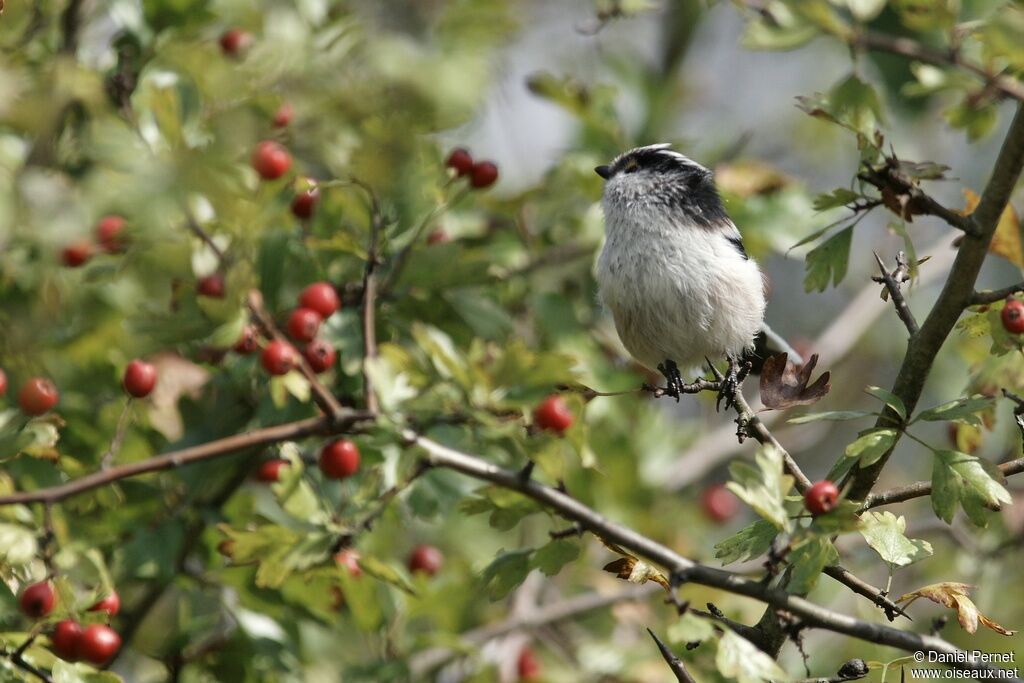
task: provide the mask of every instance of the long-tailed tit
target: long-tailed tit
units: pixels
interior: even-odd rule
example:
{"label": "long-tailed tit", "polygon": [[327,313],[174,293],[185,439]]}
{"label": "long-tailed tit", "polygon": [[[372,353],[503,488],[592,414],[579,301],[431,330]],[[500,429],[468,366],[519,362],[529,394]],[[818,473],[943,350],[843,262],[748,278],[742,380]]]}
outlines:
{"label": "long-tailed tit", "polygon": [[756,336],[764,332],[765,288],[762,272],[745,251],[739,231],[726,213],[711,171],[662,143],[630,150],[594,170],[606,181],[603,195],[606,241],[598,261],[597,278],[601,300],[612,313],[620,339],[633,357],[646,367],[659,370],[667,379],[668,393],[677,397],[684,387],[679,368],[688,369],[700,366],[707,359],[729,359],[730,367],[729,381],[734,382],[739,358],[753,349]]}

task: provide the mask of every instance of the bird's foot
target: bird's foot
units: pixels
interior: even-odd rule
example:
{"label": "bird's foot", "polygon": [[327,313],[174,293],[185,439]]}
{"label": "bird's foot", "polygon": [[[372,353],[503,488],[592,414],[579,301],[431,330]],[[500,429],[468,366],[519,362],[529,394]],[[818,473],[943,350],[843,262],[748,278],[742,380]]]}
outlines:
{"label": "bird's foot", "polygon": [[742,383],[751,371],[752,364],[748,361],[741,363],[732,357],[728,357],[728,369],[724,377],[708,362],[720,386],[716,402],[716,411],[720,411],[721,403],[725,400],[725,409],[728,410],[736,406],[736,395],[741,389]]}
{"label": "bird's foot", "polygon": [[664,395],[672,397],[678,402],[685,387],[680,371],[676,363],[670,359],[666,359],[663,363],[659,364],[657,368],[666,379],[666,387],[663,391]]}

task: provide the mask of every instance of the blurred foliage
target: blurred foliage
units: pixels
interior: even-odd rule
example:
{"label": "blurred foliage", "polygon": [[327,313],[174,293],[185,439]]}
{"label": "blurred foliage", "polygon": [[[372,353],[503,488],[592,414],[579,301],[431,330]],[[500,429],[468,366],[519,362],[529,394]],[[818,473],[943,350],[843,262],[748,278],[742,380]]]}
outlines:
{"label": "blurred foliage", "polygon": [[[662,473],[700,433],[723,420],[699,397],[701,416],[681,419],[638,393],[584,400],[578,391],[565,394],[576,421],[562,438],[533,429],[532,407],[561,386],[628,391],[649,377],[628,361],[596,299],[591,263],[601,242],[600,180],[591,169],[630,146],[674,137],[676,113],[687,96],[688,55],[707,11],[700,4],[615,0],[574,3],[587,18],[576,30],[606,44],[598,76],[566,72],[555,63],[518,84],[574,120],[573,141],[537,182],[473,192],[444,168],[448,140],[458,140],[486,106],[508,46],[531,27],[535,2],[481,0],[363,2],[198,0],[6,3],[0,26],[0,360],[12,387],[0,402],[0,493],[51,486],[115,464],[317,414],[299,373],[268,380],[256,356],[227,353],[247,321],[246,294],[256,287],[279,324],[304,286],[321,279],[337,284],[346,304],[320,331],[340,357],[323,382],[349,406],[364,401],[359,301],[374,219],[381,221],[378,356],[366,365],[386,416],[355,438],[364,457],[357,477],[326,481],[314,467],[321,439],[290,442],[98,488],[52,507],[52,544],[39,506],[0,507],[1,644],[9,653],[32,628],[16,610],[17,591],[46,574],[45,555],[59,572],[60,607],[45,621],[102,619],[86,608],[114,586],[125,605],[113,622],[126,642],[110,673],[56,660],[41,636],[24,655],[59,681],[399,681],[432,676],[414,667],[419,656],[441,646],[468,658],[444,680],[507,681],[520,647],[532,639],[548,680],[654,680],[668,673],[641,626],[655,628],[704,681],[781,679],[780,666],[739,635],[652,600],[577,616],[573,628],[522,634],[512,653],[466,646],[458,635],[507,616],[521,594],[543,605],[590,590],[613,591],[625,584],[602,570],[612,554],[585,537],[549,537],[565,524],[522,496],[441,471],[421,472],[398,432],[410,424],[438,441],[515,469],[532,462],[541,481],[563,484],[576,499],[691,557],[758,564],[784,539],[793,570],[787,590],[872,620],[885,617],[819,577],[839,556],[874,580],[897,577],[902,589],[971,576],[986,612],[1013,626],[1024,612],[998,599],[1000,568],[1020,559],[1021,517],[991,511],[1012,496],[992,461],[1020,452],[1019,438],[991,400],[999,388],[1024,387],[1021,338],[1001,327],[1002,302],[973,309],[961,322],[950,353],[965,386],[933,408],[903,417],[916,430],[930,422],[963,429],[949,450],[917,436],[906,446],[930,464],[933,508],[908,506],[911,521],[966,513],[972,546],[909,537],[907,517],[887,511],[856,518],[852,502],[809,520],[774,448],[731,463],[729,488],[750,508],[721,527],[700,508],[698,486],[669,491]],[[922,230],[912,192],[946,176],[945,160],[904,160],[887,126],[934,113],[975,142],[1000,129],[1002,95],[991,84],[951,64],[898,61],[853,47],[851,70],[824,92],[807,92],[797,105],[822,126],[838,126],[860,159],[848,186],[832,189],[782,173],[765,159],[747,158],[731,137],[701,144],[752,256],[768,262],[800,248],[808,293],[838,287],[863,257],[852,251],[865,213],[890,210],[891,227],[911,254]],[[862,31],[879,31],[957,54],[990,74],[1013,79],[1024,70],[1024,9],[997,1],[775,0],[735,4],[745,20],[743,48],[792,51],[819,39],[856,45]],[[897,437],[897,429],[868,429],[806,450],[835,475],[872,463]],[[99,218],[113,213],[127,218],[123,251],[99,251],[80,269],[61,265],[63,248],[91,238]],[[850,370],[840,397],[865,408],[798,415],[795,424],[867,418],[897,397],[864,383]],[[31,421],[16,410],[16,388],[36,374],[52,378],[62,393],[57,411]],[[162,380],[153,398],[125,404],[120,372],[136,356],[158,363]],[[814,675],[831,674],[850,656],[885,663],[900,654],[846,640],[813,655]],[[249,165],[253,148],[268,138],[284,144],[295,160],[284,178],[263,182]],[[761,607],[737,596],[685,586],[682,597],[753,624]],[[658,58],[639,61],[619,28],[644,20],[660,26]],[[1023,268],[1019,220],[1010,209],[992,252]],[[434,577],[410,571],[404,558],[420,542],[441,548],[445,567]],[[310,178],[322,193],[313,219],[301,222],[288,209]],[[271,486],[251,478],[258,462],[272,456],[289,460],[286,476]],[[251,33],[252,45],[227,55],[217,41],[232,26]],[[964,646],[1004,652],[1007,641],[969,639],[953,625],[942,634]],[[226,278],[225,298],[197,296],[198,279],[218,272]],[[359,551],[360,577],[335,563],[334,554],[349,542]],[[881,188],[862,179],[865,171],[885,171],[902,183]],[[27,675],[3,655],[0,681]],[[295,112],[286,128],[271,123],[283,103]],[[786,651],[784,669],[801,670],[800,655]],[[867,350],[850,364],[875,362]],[[424,240],[435,229],[451,240]]]}

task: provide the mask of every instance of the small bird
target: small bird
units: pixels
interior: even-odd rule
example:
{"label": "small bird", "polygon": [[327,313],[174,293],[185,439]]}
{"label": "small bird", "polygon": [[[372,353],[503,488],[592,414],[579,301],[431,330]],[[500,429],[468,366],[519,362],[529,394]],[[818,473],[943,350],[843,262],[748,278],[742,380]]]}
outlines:
{"label": "small bird", "polygon": [[680,370],[697,368],[707,359],[728,359],[730,369],[719,396],[729,406],[738,379],[740,358],[754,349],[755,337],[764,332],[765,281],[755,261],[746,254],[740,233],[724,209],[711,171],[663,143],[630,150],[594,170],[605,180],[603,196],[606,240],[598,261],[597,279],[601,301],[611,313],[620,339],[633,357],[646,367],[660,371],[667,379],[667,393],[677,399],[685,389]]}

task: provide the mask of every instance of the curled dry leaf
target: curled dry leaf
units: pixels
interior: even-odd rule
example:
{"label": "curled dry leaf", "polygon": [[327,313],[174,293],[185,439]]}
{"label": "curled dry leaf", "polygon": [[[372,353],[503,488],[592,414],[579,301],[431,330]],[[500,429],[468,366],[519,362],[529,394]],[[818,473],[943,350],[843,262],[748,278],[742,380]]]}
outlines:
{"label": "curled dry leaf", "polygon": [[149,415],[151,425],[171,441],[179,440],[184,433],[183,421],[177,406],[179,400],[183,395],[198,398],[201,389],[209,379],[209,372],[200,366],[174,353],[161,353],[149,359],[156,368],[160,379],[151,395]]}
{"label": "curled dry leaf", "polygon": [[922,597],[949,608],[956,609],[958,613],[958,620],[963,629],[973,635],[977,630],[979,623],[994,631],[1003,635],[1014,635],[1016,631],[1007,629],[983,615],[967,595],[972,585],[956,582],[943,582],[929,585],[903,595],[896,599],[896,603],[904,602],[908,605],[917,599]]}
{"label": "curled dry leaf", "polygon": [[610,550],[620,555],[620,558],[605,565],[602,569],[614,574],[619,578],[626,580],[632,583],[641,584],[651,581],[657,583],[671,593],[671,585],[664,574],[652,566],[632,555],[616,544],[608,541],[598,535],[599,541]]}
{"label": "curled dry leaf", "polygon": [[830,391],[830,372],[825,372],[812,384],[808,385],[811,374],[818,360],[818,354],[813,354],[806,364],[799,367],[788,362],[788,354],[782,353],[770,357],[764,364],[760,380],[760,394],[762,402],[767,408],[780,410],[794,406],[812,404],[818,401]]}

